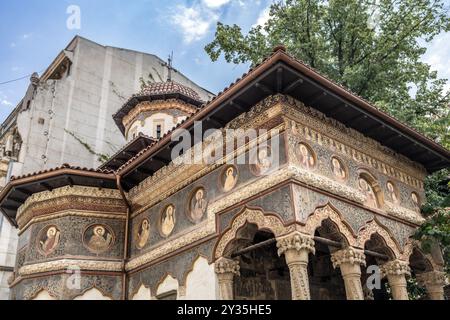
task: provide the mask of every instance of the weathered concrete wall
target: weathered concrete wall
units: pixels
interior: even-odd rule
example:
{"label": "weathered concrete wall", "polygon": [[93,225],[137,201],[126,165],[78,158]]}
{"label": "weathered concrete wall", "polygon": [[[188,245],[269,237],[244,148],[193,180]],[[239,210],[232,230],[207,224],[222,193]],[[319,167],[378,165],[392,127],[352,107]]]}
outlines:
{"label": "weathered concrete wall", "polygon": [[[39,83],[36,89],[31,84],[25,96],[16,120],[10,118],[8,123],[16,121],[16,126],[23,142],[17,159],[7,159],[1,169],[6,173],[0,177],[0,186],[6,185],[12,175],[17,176],[51,168],[67,163],[83,167],[96,167],[100,165],[100,155],[112,155],[125,144],[125,139],[111,117],[131,95],[140,91],[141,77],[145,80],[163,81],[167,79],[168,70],[164,61],[154,55],[137,52],[129,50],[103,46],[79,37],[66,49],[73,63],[60,80],[49,80]],[[7,221],[3,221],[0,237],[0,266],[14,267],[15,251],[17,244],[17,235]],[[192,82],[179,72],[173,70],[172,79],[196,90],[203,100],[208,100],[212,95]],[[8,297],[6,280],[10,274],[0,271],[0,299]]]}
{"label": "weathered concrete wall", "polygon": [[[164,62],[155,56],[123,49],[102,46],[87,40],[81,38],[73,44],[73,60],[70,72],[65,74],[61,80],[49,80],[39,85],[29,109],[20,113],[17,120],[25,151],[19,162],[24,162],[20,174],[51,168],[66,163],[89,167],[96,167],[101,164],[98,155],[111,155],[125,144],[125,140],[111,117],[122,105],[128,97],[140,90],[140,78],[157,81],[166,80],[167,68]],[[203,99],[207,100],[210,94],[194,84],[180,73],[174,72],[173,79],[181,83],[190,86],[198,92]]]}

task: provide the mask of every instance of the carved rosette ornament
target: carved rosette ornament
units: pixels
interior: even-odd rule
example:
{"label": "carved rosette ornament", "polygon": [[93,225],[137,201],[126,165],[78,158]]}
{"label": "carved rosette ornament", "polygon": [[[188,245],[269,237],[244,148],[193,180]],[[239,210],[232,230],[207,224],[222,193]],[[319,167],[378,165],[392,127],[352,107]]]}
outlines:
{"label": "carved rosette ornament", "polygon": [[222,257],[218,259],[215,263],[215,271],[217,275],[219,284],[220,296],[220,300],[233,300],[234,297],[233,292],[233,281],[235,275],[239,276],[240,274],[239,270],[240,270],[239,262],[237,261]]}
{"label": "carved rosette ornament", "polygon": [[349,247],[335,252],[331,255],[331,259],[334,268],[340,268],[344,281],[346,292],[347,300],[364,300],[364,295],[362,286],[361,281],[361,270],[360,266],[366,264],[364,252],[362,250],[358,250],[352,247]]}
{"label": "carved rosette ornament", "polygon": [[420,285],[424,286],[426,289],[430,300],[445,300],[444,295],[444,287],[446,283],[446,277],[444,272],[438,271],[433,271],[424,273],[416,275],[417,279]]}
{"label": "carved rosette ornament", "polygon": [[309,253],[315,253],[314,241],[312,237],[310,236],[296,231],[288,235],[277,238],[277,243],[278,253],[280,256],[284,254],[290,273],[291,288],[293,300],[310,300],[310,294],[308,274],[307,270]]}
{"label": "carved rosette ornament", "polygon": [[389,261],[381,266],[382,275],[387,277],[390,286],[392,290],[392,295],[394,300],[408,300],[407,284],[406,280],[406,276],[410,276],[410,268],[407,262],[398,259],[397,260]]}

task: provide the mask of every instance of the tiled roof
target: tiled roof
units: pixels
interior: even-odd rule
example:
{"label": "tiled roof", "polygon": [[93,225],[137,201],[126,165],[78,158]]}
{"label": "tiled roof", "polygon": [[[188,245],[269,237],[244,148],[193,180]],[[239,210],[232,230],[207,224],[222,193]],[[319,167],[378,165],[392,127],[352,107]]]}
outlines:
{"label": "tiled roof", "polygon": [[434,141],[410,126],[401,122],[394,117],[373,105],[369,101],[353,92],[347,88],[326,76],[303,61],[294,57],[286,52],[286,48],[283,46],[277,46],[270,55],[264,58],[257,64],[251,67],[248,71],[238,78],[227,87],[226,87],[210,100],[200,106],[196,111],[196,112],[169,131],[160,139],[143,149],[119,168],[116,172],[120,172],[137,160],[149,150],[155,147],[162,140],[167,136],[169,136],[176,130],[183,126],[184,123],[192,119],[196,119],[197,115],[216,101],[220,99],[233,88],[237,86],[244,79],[251,76],[256,70],[269,61],[276,55],[282,53],[288,60],[299,64],[313,73],[322,78],[331,86],[337,87],[345,92],[348,96],[352,96],[368,105],[369,108],[382,114],[390,121],[397,123],[421,136],[426,142],[442,147]]}
{"label": "tiled roof", "polygon": [[63,164],[61,166],[49,169],[31,173],[19,176],[11,176],[10,181],[13,181],[22,179],[42,174],[53,172],[64,169],[68,169],[80,171],[97,173],[106,174],[110,174],[114,173],[113,171],[105,169],[98,169],[88,168],[84,167],[72,166],[68,164]]}
{"label": "tiled roof", "polygon": [[136,95],[143,96],[161,95],[168,94],[182,94],[192,99],[196,100],[201,101],[201,99],[197,92],[192,89],[177,82],[173,81],[168,81],[166,82],[157,82],[149,84],[142,89],[142,91]]}

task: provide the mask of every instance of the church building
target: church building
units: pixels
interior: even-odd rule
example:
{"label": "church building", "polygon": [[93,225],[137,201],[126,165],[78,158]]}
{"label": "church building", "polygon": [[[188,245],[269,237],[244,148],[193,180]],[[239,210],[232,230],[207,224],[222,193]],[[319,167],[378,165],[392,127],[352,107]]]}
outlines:
{"label": "church building", "polygon": [[[149,84],[126,100],[112,117],[127,143],[99,168],[90,169],[65,165],[13,178],[0,193],[0,210],[18,230],[19,239],[13,276],[9,280],[11,300],[43,300],[101,299],[108,300],[208,299],[275,300],[359,300],[408,299],[407,280],[413,277],[426,291],[429,299],[444,299],[445,274],[443,259],[438,247],[426,254],[411,236],[424,221],[419,209],[425,200],[424,180],[428,174],[450,165],[449,151],[288,54],[283,46],[278,46],[271,55],[209,101],[204,101],[198,92],[168,76],[167,80]],[[374,272],[380,276],[380,286],[370,286],[368,279]],[[199,149],[209,161],[192,161]]]}

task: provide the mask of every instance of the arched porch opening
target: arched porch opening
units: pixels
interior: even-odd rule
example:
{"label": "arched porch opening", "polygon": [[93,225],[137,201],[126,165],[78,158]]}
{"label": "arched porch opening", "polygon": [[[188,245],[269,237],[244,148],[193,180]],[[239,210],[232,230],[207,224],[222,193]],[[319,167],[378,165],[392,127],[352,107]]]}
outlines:
{"label": "arched porch opening", "polygon": [[[364,245],[364,249],[373,252],[373,255],[366,255],[366,266],[362,268],[362,282],[364,295],[366,300],[388,300],[392,299],[391,289],[388,282],[387,278],[382,276],[380,267],[391,260],[395,260],[395,254],[388,246],[382,236],[377,233],[373,233]],[[377,283],[377,279],[373,278],[374,272],[373,265],[378,267],[377,271],[379,274],[374,277],[380,277],[379,282],[380,285],[375,285],[375,287],[370,287],[369,283],[373,285]],[[372,277],[372,280],[368,278]]]}
{"label": "arched porch opening", "polygon": [[322,241],[315,241],[315,254],[309,253],[308,275],[310,284],[311,300],[346,300],[346,293],[343,278],[339,269],[334,267],[331,258],[331,254],[343,248],[348,246],[348,242],[335,223],[331,219],[327,218],[321,222],[320,226],[315,231],[314,235],[315,239],[322,239]]}
{"label": "arched porch opening", "polygon": [[418,279],[422,275],[433,271],[434,269],[432,264],[423,252],[418,247],[414,247],[409,258],[409,263],[411,270],[411,277],[408,282],[408,290],[410,299],[415,300],[422,300],[429,299],[426,289],[422,282]]}
{"label": "arched porch opening", "polygon": [[289,270],[284,258],[278,256],[275,236],[270,230],[264,229],[259,229],[257,225],[247,222],[243,227],[238,230],[234,239],[225,249],[225,256],[230,257],[239,263],[240,271],[240,275],[235,277],[233,285],[234,299],[241,300],[291,300],[291,287],[290,283]]}

